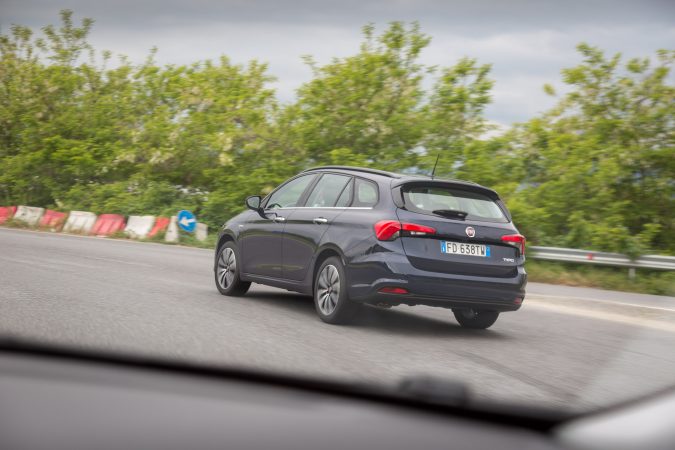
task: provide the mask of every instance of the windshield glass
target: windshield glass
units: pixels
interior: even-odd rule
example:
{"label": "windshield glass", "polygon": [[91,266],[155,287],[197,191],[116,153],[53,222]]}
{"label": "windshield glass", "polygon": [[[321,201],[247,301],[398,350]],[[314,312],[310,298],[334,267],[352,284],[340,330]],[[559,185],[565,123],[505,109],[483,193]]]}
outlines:
{"label": "windshield glass", "polygon": [[8,0],[0,5],[0,335],[102,352],[152,356],[186,364],[241,367],[272,373],[395,387],[408,377],[428,376],[467,386],[471,399],[587,413],[675,385],[675,83],[674,1],[411,1],[163,1]]}
{"label": "windshield glass", "polygon": [[418,186],[402,189],[405,206],[411,210],[426,213],[452,216],[452,212],[467,213],[459,215],[463,218],[493,222],[509,222],[502,211],[495,201],[484,195],[469,191],[442,187]]}

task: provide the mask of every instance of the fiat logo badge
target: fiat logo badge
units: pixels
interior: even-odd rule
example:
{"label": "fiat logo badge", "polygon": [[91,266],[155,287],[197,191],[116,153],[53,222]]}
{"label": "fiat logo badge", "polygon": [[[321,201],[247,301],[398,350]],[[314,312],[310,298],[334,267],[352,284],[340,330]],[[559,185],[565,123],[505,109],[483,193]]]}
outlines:
{"label": "fiat logo badge", "polygon": [[474,228],[469,226],[469,227],[466,228],[465,231],[468,237],[473,238],[475,235],[475,230]]}

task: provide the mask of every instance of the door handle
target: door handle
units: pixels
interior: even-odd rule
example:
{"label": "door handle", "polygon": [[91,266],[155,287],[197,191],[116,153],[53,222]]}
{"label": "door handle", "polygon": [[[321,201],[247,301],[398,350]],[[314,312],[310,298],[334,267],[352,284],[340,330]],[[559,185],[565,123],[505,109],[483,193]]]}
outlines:
{"label": "door handle", "polygon": [[321,217],[316,217],[318,218],[314,218],[313,221],[314,223],[319,225],[322,224],[326,224],[328,221],[328,219]]}
{"label": "door handle", "polygon": [[273,221],[277,223],[284,223],[286,221],[285,217],[278,216],[274,218]]}

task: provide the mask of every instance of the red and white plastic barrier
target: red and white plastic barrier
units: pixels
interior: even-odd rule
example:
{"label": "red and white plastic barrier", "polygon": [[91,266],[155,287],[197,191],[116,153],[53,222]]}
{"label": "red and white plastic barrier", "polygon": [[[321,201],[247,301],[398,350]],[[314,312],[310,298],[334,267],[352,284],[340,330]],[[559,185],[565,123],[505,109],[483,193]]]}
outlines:
{"label": "red and white plastic barrier", "polygon": [[116,214],[101,214],[97,219],[91,230],[90,234],[97,236],[109,236],[123,230],[125,226],[125,221],[124,216]]}
{"label": "red and white plastic barrier", "polygon": [[90,212],[80,211],[71,211],[63,229],[63,232],[87,234],[91,231],[96,221],[96,214]]}
{"label": "red and white plastic barrier", "polygon": [[128,221],[126,227],[124,231],[128,236],[132,238],[141,239],[147,237],[150,232],[153,228],[155,221],[155,216],[145,215],[147,216],[129,216]]}
{"label": "red and white plastic barrier", "polygon": [[202,223],[197,223],[197,226],[195,232],[195,236],[197,240],[202,241],[206,240],[208,233],[208,227],[206,224]]}
{"label": "red and white plastic barrier", "polygon": [[65,223],[67,215],[66,213],[56,211],[47,209],[40,220],[39,225],[40,228],[48,229],[54,231],[60,231]]}
{"label": "red and white plastic barrier", "polygon": [[[62,231],[66,233],[87,234],[98,236],[109,236],[121,231],[125,232],[129,237],[139,239],[155,236],[165,231],[165,242],[179,242],[180,233],[176,215],[170,218],[150,216],[130,216],[126,222],[124,216],[116,214],[103,214],[99,216],[91,212],[83,211],[73,211],[66,213],[42,208],[25,206],[0,206],[0,225],[10,219],[21,221],[31,226],[54,231]],[[197,223],[195,234],[197,240],[204,241],[208,234],[208,226],[203,223]]]}
{"label": "red and white plastic barrier", "polygon": [[31,226],[37,226],[45,210],[44,208],[33,207],[21,205],[17,207],[17,208],[13,218],[16,221],[20,221],[25,223]]}
{"label": "red and white plastic barrier", "polygon": [[177,222],[177,216],[171,216],[169,224],[165,236],[165,242],[179,242],[179,230]]}
{"label": "red and white plastic barrier", "polygon": [[157,217],[154,225],[151,231],[149,232],[148,237],[153,237],[160,233],[164,232],[167,228],[169,224],[170,220],[170,218],[166,217]]}
{"label": "red and white plastic barrier", "polygon": [[0,225],[13,217],[16,211],[16,206],[9,206],[5,207],[0,207]]}

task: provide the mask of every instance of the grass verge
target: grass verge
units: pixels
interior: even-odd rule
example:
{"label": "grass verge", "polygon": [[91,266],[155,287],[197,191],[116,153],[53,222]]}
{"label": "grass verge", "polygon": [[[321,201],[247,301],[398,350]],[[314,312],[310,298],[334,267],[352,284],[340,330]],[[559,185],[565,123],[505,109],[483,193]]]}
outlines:
{"label": "grass verge", "polygon": [[675,271],[662,271],[642,269],[637,269],[635,278],[631,280],[628,276],[628,269],[614,267],[583,265],[571,263],[544,261],[530,259],[525,263],[529,281],[564,285],[592,287],[621,291],[675,296]]}
{"label": "grass verge", "polygon": [[25,222],[11,218],[5,221],[2,225],[2,226],[10,228],[27,229],[35,229],[37,228],[33,227]]}

